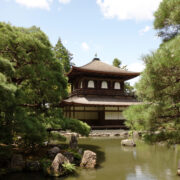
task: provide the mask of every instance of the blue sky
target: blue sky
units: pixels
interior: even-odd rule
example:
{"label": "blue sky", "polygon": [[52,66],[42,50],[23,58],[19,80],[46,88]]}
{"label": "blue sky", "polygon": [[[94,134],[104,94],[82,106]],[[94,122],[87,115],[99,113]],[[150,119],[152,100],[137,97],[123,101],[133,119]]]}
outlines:
{"label": "blue sky", "polygon": [[0,21],[9,22],[13,25],[18,26],[29,27],[34,25],[39,27],[47,34],[52,45],[55,45],[59,37],[60,37],[65,46],[73,55],[73,61],[78,67],[91,61],[96,53],[100,59],[104,62],[111,64],[114,58],[118,58],[126,65],[128,65],[128,70],[138,71],[142,71],[143,67],[143,64],[141,60],[142,55],[145,55],[158,48],[161,40],[156,37],[156,32],[153,28],[153,13],[157,8],[161,0],[0,0]]}

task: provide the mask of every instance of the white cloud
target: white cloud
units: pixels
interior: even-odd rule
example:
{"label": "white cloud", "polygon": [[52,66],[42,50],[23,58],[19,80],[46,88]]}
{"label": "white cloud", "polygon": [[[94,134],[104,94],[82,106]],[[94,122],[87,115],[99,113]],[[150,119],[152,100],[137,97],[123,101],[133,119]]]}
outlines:
{"label": "white cloud", "polygon": [[90,49],[88,44],[85,42],[84,41],[81,45],[82,49],[86,51],[88,51]]}
{"label": "white cloud", "polygon": [[[128,70],[130,71],[137,72],[141,72],[145,69],[145,65],[142,63],[144,62],[138,61],[137,62],[129,64],[127,67]],[[130,82],[131,85],[135,85],[135,83],[136,83],[140,80],[140,76],[137,77],[132,79],[127,82]]]}
{"label": "white cloud", "polygon": [[117,17],[120,20],[131,20],[129,19],[138,20],[152,20],[153,18],[153,12],[158,8],[159,4],[162,0],[96,0],[96,2],[100,7],[101,10],[103,14],[106,18],[113,18]]}
{"label": "white cloud", "polygon": [[59,0],[59,2],[65,4],[70,3],[71,0]]}
{"label": "white cloud", "polygon": [[144,62],[138,61],[137,62],[129,64],[127,67],[129,71],[142,72],[143,71],[145,67],[143,63]]}
{"label": "white cloud", "polygon": [[150,26],[146,26],[138,32],[140,33],[138,34],[142,35],[150,30],[152,28]]}
{"label": "white cloud", "polygon": [[15,0],[16,3],[20,4],[29,8],[38,8],[48,10],[50,10],[50,5],[53,0]]}

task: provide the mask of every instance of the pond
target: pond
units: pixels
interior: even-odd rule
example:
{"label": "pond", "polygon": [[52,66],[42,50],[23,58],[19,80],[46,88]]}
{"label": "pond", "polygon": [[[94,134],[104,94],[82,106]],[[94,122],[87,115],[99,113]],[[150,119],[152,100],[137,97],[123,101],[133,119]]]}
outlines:
{"label": "pond", "polygon": [[[177,147],[173,147],[169,148],[163,146],[153,145],[148,145],[142,142],[138,142],[137,147],[121,147],[119,138],[83,138],[79,140],[80,146],[85,147],[92,150],[97,152],[98,162],[99,166],[94,170],[90,170],[82,169],[78,168],[76,175],[68,177],[62,178],[54,178],[57,180],[179,180],[180,178],[176,174],[178,162],[180,158],[180,152]],[[2,178],[5,180],[48,180],[52,178],[45,177],[39,173],[15,173]]]}

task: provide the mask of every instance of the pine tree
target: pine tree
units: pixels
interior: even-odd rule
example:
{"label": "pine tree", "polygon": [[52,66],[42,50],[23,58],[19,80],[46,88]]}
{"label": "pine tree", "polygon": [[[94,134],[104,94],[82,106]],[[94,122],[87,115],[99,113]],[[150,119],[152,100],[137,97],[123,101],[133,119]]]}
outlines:
{"label": "pine tree", "polygon": [[71,62],[72,58],[72,54],[66,49],[62,43],[60,38],[59,38],[55,47],[54,48],[55,55],[58,60],[60,61],[63,66],[65,72],[67,73],[70,69],[72,64]]}
{"label": "pine tree", "polygon": [[180,18],[179,14],[180,10],[180,0],[163,0],[160,4],[158,10],[154,13],[155,19],[154,24],[154,28],[158,30],[158,36],[162,37],[163,41],[167,41],[173,38],[178,34],[180,33]]}
{"label": "pine tree", "polygon": [[[155,15],[154,27],[159,31],[159,36],[163,37],[163,42],[160,46],[159,49],[143,58],[146,67],[143,73],[140,81],[136,86],[138,98],[144,103],[137,106],[133,106],[127,109],[124,113],[124,115],[127,119],[126,125],[133,129],[144,130],[148,132],[146,135],[146,139],[152,141],[160,141],[162,140],[167,141],[170,143],[180,143],[180,76],[180,46],[179,48],[180,41],[180,37],[179,33],[180,27],[180,17],[179,19],[180,1],[178,0],[163,0],[154,15]],[[160,133],[154,133],[155,131]]]}
{"label": "pine tree", "polygon": [[[145,69],[141,76],[142,76],[140,82],[136,85],[137,93],[138,97],[143,101],[143,105],[133,106],[128,109],[124,112],[124,115],[127,119],[127,125],[129,126],[133,124],[134,129],[144,130],[148,130],[148,132],[153,132],[157,131],[163,133],[162,139],[154,138],[155,135],[147,136],[150,138],[151,136],[155,139],[152,140],[165,140],[169,139],[171,142],[180,143],[179,139],[180,135],[180,87],[180,59],[179,61],[180,53],[180,46],[179,48],[180,40],[180,36],[177,36],[176,38],[161,45],[161,47],[155,52],[151,54],[144,57],[144,61],[146,65]],[[131,114],[134,114],[134,117],[132,118]]]}
{"label": "pine tree", "polygon": [[87,135],[89,131],[89,127],[84,123],[77,120],[73,120],[65,119],[62,114],[62,111],[59,107],[60,101],[67,96],[67,80],[64,76],[64,70],[59,60],[54,56],[54,52],[52,51],[52,47],[47,37],[40,29],[35,27],[27,28],[23,28],[11,26],[10,24],[0,23],[0,118],[0,142],[7,143],[11,143],[17,136],[21,137],[25,145],[32,145],[43,142],[47,137],[47,128],[55,128],[72,129],[73,131],[72,123],[76,123],[76,131],[78,131],[82,134]]}

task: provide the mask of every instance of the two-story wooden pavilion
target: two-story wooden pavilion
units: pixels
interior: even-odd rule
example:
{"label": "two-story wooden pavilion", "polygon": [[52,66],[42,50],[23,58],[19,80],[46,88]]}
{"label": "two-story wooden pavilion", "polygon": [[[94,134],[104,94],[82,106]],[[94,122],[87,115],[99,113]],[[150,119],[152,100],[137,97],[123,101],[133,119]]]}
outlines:
{"label": "two-story wooden pavilion", "polygon": [[93,128],[120,128],[124,127],[124,123],[125,119],[122,115],[122,111],[127,107],[131,105],[138,104],[137,100],[133,97],[126,94],[124,90],[124,82],[137,76],[141,73],[128,71],[101,62],[98,58],[94,58],[91,62],[81,67],[77,67],[73,66],[69,73],[67,75],[69,79],[69,83],[71,84],[71,94],[69,98],[63,100],[61,104],[63,107],[64,114],[66,117],[75,118],[83,121],[88,123]]}

